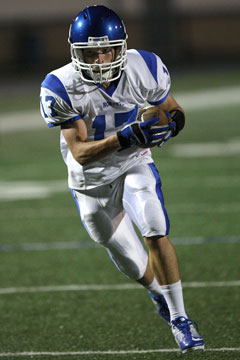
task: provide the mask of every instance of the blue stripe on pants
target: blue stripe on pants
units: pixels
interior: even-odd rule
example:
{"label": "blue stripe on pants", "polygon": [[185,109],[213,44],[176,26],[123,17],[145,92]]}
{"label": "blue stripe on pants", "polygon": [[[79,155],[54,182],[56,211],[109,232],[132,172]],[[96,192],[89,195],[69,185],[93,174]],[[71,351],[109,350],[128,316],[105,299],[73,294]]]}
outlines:
{"label": "blue stripe on pants", "polygon": [[166,226],[166,235],[168,235],[170,227],[170,224],[167,212],[165,207],[163,195],[161,188],[161,180],[157,169],[154,163],[149,163],[151,164],[148,164],[156,180],[156,192],[159,200],[160,200],[163,211],[165,216]]}

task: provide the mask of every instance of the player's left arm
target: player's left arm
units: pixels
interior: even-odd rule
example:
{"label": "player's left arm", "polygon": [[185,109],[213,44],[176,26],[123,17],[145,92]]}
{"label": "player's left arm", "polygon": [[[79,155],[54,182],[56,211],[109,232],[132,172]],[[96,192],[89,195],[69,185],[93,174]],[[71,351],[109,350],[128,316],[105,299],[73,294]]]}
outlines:
{"label": "player's left arm", "polygon": [[157,81],[158,85],[153,91],[149,91],[147,101],[152,105],[156,105],[166,112],[169,117],[170,115],[170,120],[169,124],[171,129],[166,139],[168,140],[170,137],[175,136],[182,130],[185,124],[185,116],[183,108],[181,107],[170,93],[171,80],[169,72],[166,66],[156,54],[155,71],[157,75]]}
{"label": "player's left arm", "polygon": [[172,134],[172,137],[176,136],[183,129],[185,125],[185,114],[183,108],[179,105],[171,94],[168,94],[166,100],[159,105],[158,106],[163,110],[169,114],[171,118],[171,122],[175,122],[174,123]]}

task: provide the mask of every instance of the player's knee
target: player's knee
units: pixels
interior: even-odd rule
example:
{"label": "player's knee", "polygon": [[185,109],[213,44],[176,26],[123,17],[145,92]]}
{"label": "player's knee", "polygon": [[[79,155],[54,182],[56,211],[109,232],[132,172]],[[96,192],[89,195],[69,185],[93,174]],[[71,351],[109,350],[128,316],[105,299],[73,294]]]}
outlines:
{"label": "player's knee", "polygon": [[168,234],[170,225],[169,220],[167,214],[162,207],[160,202],[149,198],[144,204],[144,208],[143,212],[145,221],[143,227],[144,227],[143,232],[143,236],[149,237],[159,235],[163,236]]}
{"label": "player's knee", "polygon": [[99,211],[94,213],[86,214],[82,217],[82,220],[91,238],[96,242],[102,245],[106,245],[107,243],[111,238],[113,234],[114,230],[111,221],[107,215],[107,214],[101,211]]}
{"label": "player's knee", "polygon": [[135,265],[130,268],[129,268],[127,272],[128,274],[127,276],[133,280],[137,281],[137,280],[141,279],[144,275],[146,268],[146,266],[142,264],[133,264]]}
{"label": "player's knee", "polygon": [[163,246],[167,243],[169,243],[169,240],[167,236],[165,234],[164,236],[160,235],[154,235],[156,236],[144,237],[144,240],[148,248],[151,249],[159,248],[159,245]]}

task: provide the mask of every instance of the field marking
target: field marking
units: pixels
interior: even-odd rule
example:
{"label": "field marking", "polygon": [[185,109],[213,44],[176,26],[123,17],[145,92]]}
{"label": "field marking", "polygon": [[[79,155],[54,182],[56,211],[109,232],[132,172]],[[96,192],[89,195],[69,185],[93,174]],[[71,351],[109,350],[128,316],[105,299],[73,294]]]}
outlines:
{"label": "field marking", "polygon": [[[0,201],[8,201],[25,200],[46,198],[56,193],[70,192],[67,181],[67,179],[63,180],[34,181],[0,181]],[[215,189],[219,187],[219,189],[232,187],[236,188],[240,188],[240,175],[231,175],[229,176],[221,176],[217,177],[211,176],[201,179],[201,182],[198,177],[196,180],[192,177],[183,181],[181,185],[184,188],[195,187],[200,188],[211,187]],[[236,203],[223,204],[217,206],[213,211],[221,212],[229,206],[238,205],[235,211],[239,211],[240,202],[234,202]],[[204,209],[205,213],[210,205],[206,203],[193,204],[195,208]],[[180,204],[181,208],[186,205]],[[168,186],[171,187],[171,180]],[[181,156],[181,151],[179,151],[179,156]],[[183,207],[181,211],[184,211]],[[189,210],[192,212],[192,208]]]}
{"label": "field marking", "polygon": [[192,203],[172,204],[168,204],[167,208],[169,215],[170,213],[175,214],[173,213],[182,214],[210,214],[235,213],[239,213],[240,211],[240,202],[220,203],[201,203],[195,202],[197,203]]}
{"label": "field marking", "polygon": [[[240,91],[240,86],[232,86],[230,87],[219,87],[211,89],[204,89],[197,91],[180,92],[174,93],[174,96],[181,105],[186,111],[197,110],[205,110],[211,108],[221,108],[227,106],[235,105],[239,105]],[[7,113],[1,115],[0,128],[1,133],[15,132],[31,130],[44,129],[47,131],[48,128],[40,114],[40,110],[34,111],[22,111]]]}
{"label": "field marking", "polygon": [[[71,241],[65,241],[43,242],[24,243],[16,244],[9,243],[3,244],[5,243],[0,244],[0,252],[5,252],[28,251],[38,251],[61,250],[68,250],[90,248],[96,248],[103,249],[103,247],[93,241],[89,240],[84,241],[78,240],[73,240]],[[230,244],[236,244],[240,242],[240,236],[216,237],[202,237],[185,237],[171,238],[172,243],[175,245],[195,245],[212,243]]]}
{"label": "field marking", "polygon": [[222,236],[216,237],[204,237],[198,236],[200,237],[183,237],[171,238],[171,242],[172,241],[174,245],[195,245],[213,243],[217,243],[217,244],[221,243],[230,244],[228,243],[235,244],[240,242],[240,236],[236,236],[220,237]]}
{"label": "field marking", "polygon": [[217,142],[196,143],[180,144],[175,144],[169,148],[169,153],[171,156],[178,157],[190,158],[199,157],[203,158],[204,157],[226,157],[240,154],[240,138],[232,138],[227,141]]}
{"label": "field marking", "polygon": [[1,114],[0,129],[1,133],[13,133],[25,131],[29,131],[41,129],[43,130],[47,130],[48,128],[46,124],[42,118],[40,114],[40,110],[38,111],[32,110],[28,110],[26,111],[22,111],[6,113],[7,114]]}
{"label": "field marking", "polygon": [[197,91],[179,92],[174,94],[174,97],[177,98],[178,103],[187,111],[198,110],[206,110],[212,108],[220,108],[225,107],[231,105],[239,105],[240,91],[240,86],[234,86],[230,87],[221,87],[209,89],[205,89]]}
{"label": "field marking", "polygon": [[[72,240],[74,241],[64,241],[44,242],[28,243],[16,244],[0,244],[0,252],[5,252],[26,251],[38,251],[59,250],[70,250],[74,249],[93,248],[103,248],[98,244],[93,241],[76,241]],[[240,242],[240,238],[239,241],[237,242]]]}
{"label": "field marking", "polygon": [[45,198],[54,193],[60,192],[71,191],[68,187],[67,179],[63,180],[39,181],[0,181],[0,201],[6,201],[25,200],[34,199]]}
{"label": "field marking", "polygon": [[[12,294],[21,293],[36,293],[57,292],[80,291],[100,291],[139,290],[143,289],[140,284],[130,283],[125,283],[121,284],[106,284],[98,285],[100,284],[82,285],[77,285],[75,284],[71,285],[49,286],[22,287],[0,288],[0,295]],[[225,287],[240,287],[240,279],[235,281],[219,281],[213,282],[215,281],[205,282],[183,282],[183,288],[192,288]]]}
{"label": "field marking", "polygon": [[[122,350],[116,351],[118,350],[95,351],[80,351],[58,352],[32,352],[34,351],[26,352],[28,351],[22,352],[15,352],[0,353],[0,357],[6,357],[13,356],[11,357],[23,356],[27,356],[31,357],[38,356],[68,356],[95,355],[118,355],[135,354],[158,353],[180,353],[180,349],[149,349],[147,350]],[[207,348],[203,351],[206,352],[227,352],[225,351],[234,352],[239,352],[240,348],[239,347],[233,348],[227,347],[223,347],[221,348]]]}

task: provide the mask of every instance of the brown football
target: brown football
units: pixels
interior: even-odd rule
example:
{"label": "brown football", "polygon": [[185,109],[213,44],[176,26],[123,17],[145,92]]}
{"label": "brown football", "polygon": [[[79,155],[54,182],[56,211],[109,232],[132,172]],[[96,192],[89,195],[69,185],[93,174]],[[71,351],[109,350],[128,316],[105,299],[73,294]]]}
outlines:
{"label": "brown football", "polygon": [[146,121],[151,119],[155,117],[159,117],[159,122],[153,125],[166,125],[169,123],[169,119],[165,111],[163,110],[158,106],[147,106],[139,110],[139,114],[138,117],[139,121]]}

